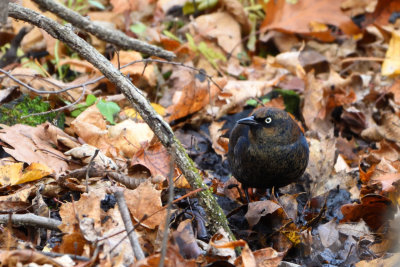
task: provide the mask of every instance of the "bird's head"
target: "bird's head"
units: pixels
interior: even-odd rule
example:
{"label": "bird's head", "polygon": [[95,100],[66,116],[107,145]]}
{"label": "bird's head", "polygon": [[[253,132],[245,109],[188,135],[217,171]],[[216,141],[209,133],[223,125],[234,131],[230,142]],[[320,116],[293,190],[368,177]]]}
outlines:
{"label": "bird's head", "polygon": [[300,128],[291,116],[290,114],[285,111],[275,108],[267,108],[263,107],[258,109],[249,117],[244,118],[236,122],[239,124],[247,125],[250,129],[249,136],[250,139],[258,143],[270,143],[272,142],[278,145],[281,144],[290,144],[297,141],[302,132]]}

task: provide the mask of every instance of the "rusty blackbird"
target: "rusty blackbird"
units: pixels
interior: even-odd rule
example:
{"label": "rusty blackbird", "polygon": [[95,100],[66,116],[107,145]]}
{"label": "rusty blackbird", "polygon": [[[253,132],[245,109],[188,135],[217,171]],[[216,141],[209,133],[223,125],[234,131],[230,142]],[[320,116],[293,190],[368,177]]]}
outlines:
{"label": "rusty blackbird", "polygon": [[241,182],[249,202],[247,188],[277,188],[285,186],[295,181],[302,176],[308,163],[309,155],[309,147],[301,129],[288,113],[282,110],[275,108],[267,108],[263,107],[255,111],[252,116],[238,120],[230,135],[229,142],[228,159],[232,174],[237,180]]}

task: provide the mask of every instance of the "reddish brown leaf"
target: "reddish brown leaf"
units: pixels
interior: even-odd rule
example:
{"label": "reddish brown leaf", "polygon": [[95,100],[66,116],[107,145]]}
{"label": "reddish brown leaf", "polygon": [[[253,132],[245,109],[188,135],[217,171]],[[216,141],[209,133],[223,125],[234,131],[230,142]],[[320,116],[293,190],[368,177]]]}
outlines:
{"label": "reddish brown leaf", "polygon": [[333,41],[335,37],[328,29],[328,27],[323,27],[319,29],[316,29],[315,24],[322,24],[337,25],[345,34],[354,34],[359,31],[355,25],[348,16],[343,13],[340,7],[341,1],[322,0],[317,2],[312,0],[300,0],[295,4],[291,4],[284,0],[277,0],[275,1],[269,1],[265,4],[263,6],[266,13],[266,17],[262,24],[261,28],[264,30],[277,30],[292,33],[298,33],[313,36],[325,41]]}
{"label": "reddish brown leaf", "polygon": [[365,196],[361,199],[361,204],[347,204],[342,206],[341,211],[344,217],[340,222],[356,222],[363,219],[372,230],[375,231],[380,227],[387,221],[389,217],[393,215],[393,206],[391,201],[387,198],[383,196],[370,194]]}

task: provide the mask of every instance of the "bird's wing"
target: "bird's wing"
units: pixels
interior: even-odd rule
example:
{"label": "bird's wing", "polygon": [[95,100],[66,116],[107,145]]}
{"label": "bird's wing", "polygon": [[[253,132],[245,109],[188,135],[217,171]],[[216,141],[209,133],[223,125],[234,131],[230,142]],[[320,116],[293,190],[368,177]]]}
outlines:
{"label": "bird's wing", "polygon": [[247,151],[249,147],[249,141],[247,137],[241,136],[240,136],[234,148],[234,155],[236,160],[240,155],[241,155],[245,154]]}

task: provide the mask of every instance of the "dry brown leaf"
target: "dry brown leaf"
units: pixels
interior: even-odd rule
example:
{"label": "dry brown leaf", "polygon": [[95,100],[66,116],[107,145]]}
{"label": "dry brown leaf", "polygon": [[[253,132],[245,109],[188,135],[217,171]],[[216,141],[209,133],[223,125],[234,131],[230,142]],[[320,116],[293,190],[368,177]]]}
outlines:
{"label": "dry brown leaf", "polygon": [[239,53],[243,51],[241,40],[241,32],[239,23],[227,12],[216,12],[209,14],[200,16],[195,19],[194,27],[200,34],[206,38],[213,38],[217,39],[218,45],[223,48],[226,53],[231,53],[236,56]]}
{"label": "dry brown leaf", "polygon": [[368,13],[372,13],[375,9],[376,5],[376,1],[364,0],[345,0],[341,2],[341,7],[343,10],[347,10],[351,17],[362,14]]}
{"label": "dry brown leaf", "polygon": [[394,211],[392,203],[389,199],[383,196],[370,194],[365,196],[361,198],[361,204],[346,204],[341,207],[341,211],[343,215],[343,219],[339,222],[356,222],[363,219],[372,230],[375,231],[380,227],[392,216]]}
{"label": "dry brown leaf", "polygon": [[[32,193],[33,193],[37,190],[35,186],[33,185],[28,185],[14,192],[4,196],[0,196],[0,202],[3,208],[5,206],[7,202],[11,204],[11,203],[22,202],[26,204],[29,203],[28,199]],[[14,209],[17,207],[10,207],[10,209]],[[1,209],[4,210],[8,210],[9,208],[5,208],[7,209]]]}
{"label": "dry brown leaf", "polygon": [[136,152],[132,159],[131,166],[141,165],[147,168],[150,172],[153,177],[160,175],[165,178],[169,176],[171,164],[171,159],[169,154],[164,146],[160,142],[156,142],[152,144],[142,144]]}
{"label": "dry brown leaf", "polygon": [[298,220],[297,219],[298,209],[298,205],[297,200],[298,194],[286,194],[284,195],[279,197],[279,203],[282,207],[287,216],[294,221]]}
{"label": "dry brown leaf", "polygon": [[151,182],[144,182],[139,187],[134,190],[124,190],[124,194],[126,201],[128,207],[134,219],[138,222],[145,216],[149,216],[148,219],[144,220],[141,224],[146,227],[153,230],[158,226],[161,230],[164,226],[165,216],[166,211],[162,210],[161,195],[161,191],[155,189]]}
{"label": "dry brown leaf", "polygon": [[321,238],[321,242],[324,247],[328,248],[338,243],[340,244],[339,240],[339,232],[337,229],[337,224],[335,220],[332,220],[327,223],[319,225],[318,228],[319,237]]}
{"label": "dry brown leaf", "polygon": [[229,14],[231,14],[234,19],[241,25],[243,33],[243,35],[246,35],[250,33],[251,29],[251,23],[249,19],[249,16],[245,10],[241,2],[237,0],[222,0],[221,3]]}
{"label": "dry brown leaf", "polygon": [[364,260],[354,264],[357,267],[362,267],[381,266],[396,266],[399,264],[400,260],[400,253],[391,253],[390,256],[386,257],[381,257],[376,259],[370,260]]}
{"label": "dry brown leaf", "polygon": [[189,259],[193,258],[196,259],[202,252],[198,245],[197,244],[195,234],[193,230],[192,224],[192,220],[190,219],[186,219],[180,223],[177,229],[177,230],[172,233],[174,239],[179,248],[180,253],[184,258]]}
{"label": "dry brown leaf", "polygon": [[390,87],[388,91],[392,93],[394,97],[393,98],[396,104],[399,105],[400,105],[400,79],[396,79]]}
{"label": "dry brown leaf", "polygon": [[[88,164],[92,161],[92,156],[94,155],[97,148],[89,145],[85,144],[78,147],[76,147],[64,153],[66,155],[71,156],[75,158],[80,159],[85,163]],[[106,168],[115,169],[119,168],[117,166],[112,159],[106,156],[100,151],[99,151],[97,155],[93,160],[93,164],[94,163],[99,167]]]}
{"label": "dry brown leaf", "polygon": [[268,81],[241,81],[229,80],[222,90],[218,95],[218,101],[216,102],[216,106],[220,107],[216,116],[217,119],[225,115],[231,110],[238,106],[242,106],[245,101],[251,98],[255,98],[260,97],[268,93],[272,90],[272,86],[277,85],[284,76],[280,76]]}
{"label": "dry brown leaf", "polygon": [[92,105],[84,111],[71,123],[71,127],[74,131],[77,136],[78,136],[88,144],[96,147],[102,151],[105,155],[109,156],[114,154],[114,150],[109,139],[108,132],[106,129],[106,122],[96,105]]}
{"label": "dry brown leaf", "polygon": [[293,33],[298,33],[312,36],[324,41],[332,41],[336,38],[328,29],[328,27],[320,27],[326,25],[337,25],[345,34],[355,34],[359,32],[357,27],[348,16],[344,14],[340,6],[342,1],[337,1],[323,0],[316,2],[312,0],[307,0],[297,1],[294,5],[284,0],[277,0],[275,1],[269,1],[263,4],[264,9],[266,13],[266,17],[261,26],[261,29],[266,30],[276,30]]}
{"label": "dry brown leaf", "polygon": [[68,233],[73,234],[75,231],[76,225],[79,225],[79,221],[84,217],[93,219],[95,228],[99,233],[101,229],[101,216],[100,201],[102,198],[94,192],[90,192],[89,194],[86,193],[81,195],[80,201],[64,203],[60,208],[60,216],[62,220],[62,224],[58,228],[64,233]]}
{"label": "dry brown leaf", "polygon": [[[210,87],[208,82],[200,83],[193,79],[190,83],[185,86],[182,90],[175,93],[174,99],[176,99],[173,105],[167,108],[166,112],[171,115],[166,118],[170,121],[176,120],[185,117],[201,110],[209,104],[214,102],[216,96],[220,90],[216,85],[212,84]],[[227,81],[222,78],[214,81],[220,86],[218,87],[223,88],[226,82]]]}
{"label": "dry brown leaf", "polygon": [[274,267],[280,266],[280,264],[284,256],[284,253],[276,251],[276,250],[270,247],[268,247],[253,252],[253,254],[256,260],[257,264],[257,266]]}
{"label": "dry brown leaf", "polygon": [[72,254],[77,255],[82,255],[86,241],[83,236],[78,229],[76,231],[63,235],[61,244],[60,246],[55,248],[54,250],[55,252]]}
{"label": "dry brown leaf", "polygon": [[294,74],[298,74],[297,77],[304,77],[306,73],[301,64],[299,58],[301,52],[299,51],[295,51],[297,52],[285,52],[278,54],[275,58],[277,64],[281,65],[281,66],[289,71]]}
{"label": "dry brown leaf", "polygon": [[[170,243],[167,246],[166,252],[166,256],[164,259],[164,266],[167,267],[197,267],[198,265],[194,259],[188,260],[189,259],[184,259],[180,253],[179,248],[175,245],[174,245]],[[144,267],[159,266],[159,264],[161,256],[160,254],[155,254],[146,258],[135,263],[134,267]]]}
{"label": "dry brown leaf", "polygon": [[236,241],[231,242],[226,231],[221,228],[220,228],[217,233],[214,234],[211,238],[209,242],[210,246],[208,253],[211,255],[218,256],[216,257],[221,257],[225,260],[235,259],[236,257],[235,248],[239,242],[240,245],[246,242],[242,240]]}
{"label": "dry brown leaf", "polygon": [[106,22],[111,23],[118,29],[123,29],[124,25],[124,20],[123,16],[112,11],[108,11],[102,10],[104,11],[91,11],[87,13],[87,17],[89,17],[91,21],[96,22],[94,23],[102,22]]}
{"label": "dry brown leaf", "polygon": [[68,136],[60,129],[49,123],[45,123],[35,127],[17,124],[11,127],[5,125],[1,125],[2,129],[0,131],[0,140],[12,147],[13,148],[2,147],[5,151],[19,161],[25,162],[30,164],[35,162],[50,166],[57,173],[68,169],[68,164],[63,160],[64,156],[63,153],[54,148],[58,146],[57,136],[62,136],[66,137]]}
{"label": "dry brown leaf", "polygon": [[384,138],[389,141],[396,142],[400,142],[400,120],[399,115],[391,112],[384,112],[386,113],[382,114],[381,124],[377,129],[379,134]]}
{"label": "dry brown leaf", "polygon": [[[143,88],[141,83],[145,81],[149,86],[154,87],[157,83],[154,66],[150,63],[146,64],[142,62],[138,62],[120,70],[124,75],[128,75],[133,80],[134,84],[141,88]],[[143,59],[140,53],[133,51],[121,51],[116,55],[115,55],[111,62],[116,68],[121,67],[125,65],[134,61],[139,61]]]}
{"label": "dry brown leaf", "polygon": [[30,264],[42,265],[40,266],[48,265],[56,267],[63,267],[63,265],[49,257],[42,254],[29,249],[23,249],[19,250],[10,250],[12,251],[4,250],[0,251],[0,260],[4,266],[18,266],[19,264],[23,265]]}
{"label": "dry brown leaf", "polygon": [[167,13],[168,10],[175,6],[182,6],[188,1],[186,0],[158,0],[157,3],[157,8],[162,10],[164,12],[162,13]]}
{"label": "dry brown leaf", "polygon": [[372,178],[372,180],[380,182],[382,185],[382,191],[386,193],[387,192],[393,192],[396,188],[393,184],[398,182],[400,179],[400,173],[387,173],[378,177]]}
{"label": "dry brown leaf", "polygon": [[395,12],[399,12],[400,10],[400,4],[398,1],[386,0],[378,0],[375,8],[373,13],[366,14],[366,19],[364,23],[362,24],[367,25],[368,25],[373,23],[377,25],[384,26],[389,24],[389,19],[391,15]]}
{"label": "dry brown leaf", "polygon": [[139,123],[128,119],[108,128],[109,140],[114,147],[118,150],[121,155],[127,158],[130,158],[140,151],[143,145],[150,142],[154,138],[154,133],[146,123]]}
{"label": "dry brown leaf", "polygon": [[77,72],[84,73],[91,73],[97,71],[97,68],[96,68],[90,63],[85,60],[81,59],[64,58],[60,60],[57,66],[58,69],[64,65],[69,65],[70,69]]}
{"label": "dry brown leaf", "polygon": [[248,210],[245,216],[246,219],[251,227],[255,226],[259,221],[262,217],[268,214],[271,214],[280,208],[281,208],[281,206],[272,201],[268,200],[264,200],[266,201],[258,201],[249,203]]}
{"label": "dry brown leaf", "polygon": [[[116,257],[121,257],[121,259],[125,264],[129,264],[133,263],[135,259],[133,250],[129,240],[129,238],[125,238],[126,236],[125,226],[118,208],[117,205],[115,207],[107,211],[105,216],[109,219],[102,221],[102,236],[107,236],[107,242],[104,243],[104,253],[110,253],[114,260],[119,259]],[[136,232],[140,239],[140,235],[137,230]],[[111,253],[110,249],[113,249],[112,253]],[[115,245],[120,244],[117,246]]]}
{"label": "dry brown leaf", "polygon": [[240,256],[235,261],[235,266],[252,267],[256,267],[261,265],[258,265],[255,257],[253,253],[250,249],[247,243],[245,243],[244,247]]}
{"label": "dry brown leaf", "polygon": [[325,106],[325,102],[323,90],[323,82],[316,79],[313,72],[309,72],[306,77],[305,84],[306,82],[306,89],[304,93],[304,104],[302,113],[307,127],[311,130],[318,130],[318,128],[315,124],[316,119],[323,119],[325,116],[325,112],[324,108]]}
{"label": "dry brown leaf", "polygon": [[110,2],[113,7],[113,12],[117,13],[124,13],[124,12],[132,10],[132,8],[129,0],[110,0]]}
{"label": "dry brown leaf", "polygon": [[310,174],[312,182],[313,180],[314,182],[312,186],[313,194],[317,196],[322,194],[337,186],[341,182],[334,179],[331,175],[335,160],[335,144],[336,140],[330,136],[321,140],[314,139],[309,139],[310,151],[310,156],[307,171]]}
{"label": "dry brown leaf", "polygon": [[210,135],[212,143],[212,147],[217,154],[221,156],[222,156],[223,160],[225,158],[228,151],[228,148],[229,138],[222,136],[229,130],[227,129],[223,129],[222,131],[222,128],[225,123],[224,121],[213,121],[210,125],[209,127]]}

